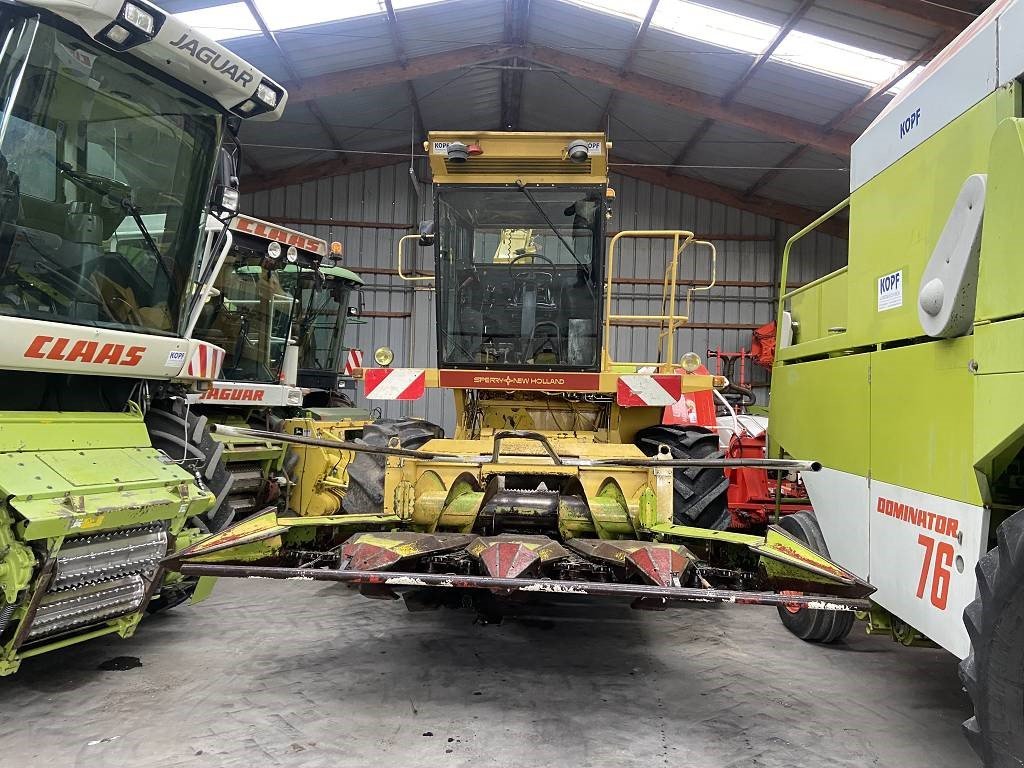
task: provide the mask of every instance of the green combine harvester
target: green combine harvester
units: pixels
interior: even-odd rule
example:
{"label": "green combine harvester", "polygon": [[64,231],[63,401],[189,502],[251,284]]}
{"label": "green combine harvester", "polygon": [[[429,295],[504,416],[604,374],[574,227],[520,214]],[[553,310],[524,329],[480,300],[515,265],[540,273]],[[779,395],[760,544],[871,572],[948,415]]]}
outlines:
{"label": "green combine harvester", "polygon": [[[188,521],[202,519],[215,501],[213,494],[174,458],[154,448],[144,416],[155,400],[179,397],[217,377],[225,349],[195,338],[195,328],[233,238],[226,225],[238,202],[235,160],[221,142],[232,143],[241,118],[276,119],[285,107],[286,91],[249,64],[145,0],[28,0],[0,3],[0,102],[5,106],[0,127],[0,387],[0,494],[0,675],[15,672],[23,659],[101,635],[131,636],[148,607],[165,602],[163,557],[197,538]],[[205,249],[203,232],[214,228],[218,235]]]}
{"label": "green combine harvester", "polygon": [[[849,266],[802,287],[789,289],[785,278],[791,248],[821,221],[794,236],[785,254],[769,427],[773,450],[817,457],[826,468],[803,477],[816,513],[785,518],[782,526],[878,588],[869,626],[907,644],[928,638],[962,659],[960,676],[976,710],[964,729],[987,767],[1000,768],[1024,765],[1024,506],[1024,269],[1018,229],[1024,192],[1024,2],[1003,0],[993,4],[885,108],[852,147],[851,195],[822,220],[849,208]],[[828,642],[844,637],[853,624],[847,619],[806,611],[781,611],[785,624],[806,641]]]}

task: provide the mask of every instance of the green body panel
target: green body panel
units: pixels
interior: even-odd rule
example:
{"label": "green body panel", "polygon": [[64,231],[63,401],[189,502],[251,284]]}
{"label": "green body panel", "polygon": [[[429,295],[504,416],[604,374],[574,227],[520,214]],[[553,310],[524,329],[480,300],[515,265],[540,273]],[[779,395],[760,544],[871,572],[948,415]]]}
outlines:
{"label": "green body panel", "polygon": [[797,340],[800,344],[826,338],[846,328],[847,322],[847,288],[846,269],[843,268],[825,279],[811,283],[794,292],[791,302],[793,315],[800,318],[796,334]]}
{"label": "green body panel", "polygon": [[[915,299],[921,276],[964,180],[971,174],[988,172],[990,144],[999,122],[1018,113],[1021,87],[1015,84],[995,92],[853,193],[850,204],[850,265],[796,293],[791,308],[796,327],[794,345],[778,350],[777,360],[784,362],[922,336]],[[881,312],[877,309],[878,278],[903,269],[903,306]],[[828,333],[828,327],[846,327],[845,333]]]}
{"label": "green body panel", "polygon": [[1019,452],[1024,441],[1024,399],[1020,396],[1024,388],[1024,317],[993,323],[976,325],[974,335],[977,372],[974,378],[974,422],[973,455],[975,464],[986,478],[994,477],[1006,468],[1007,462]]}
{"label": "green body panel", "polygon": [[43,561],[60,557],[65,542],[82,541],[84,537],[161,522],[171,542],[179,533],[185,541],[191,535],[182,532],[187,519],[208,509],[214,501],[211,493],[199,489],[191,474],[151,447],[142,414],[0,412],[0,492],[5,500],[0,510],[0,606],[12,603],[16,606],[6,632],[0,633],[0,675],[14,672],[23,658],[110,633],[129,636],[143,616],[145,600],[135,612],[93,622],[54,637],[18,645],[18,635],[32,626],[28,620],[32,593],[48,591],[50,583]]}
{"label": "green body panel", "polygon": [[1007,118],[1000,123],[991,139],[991,156],[988,171],[983,239],[984,256],[979,263],[979,285],[975,316],[978,321],[1021,315],[1021,302],[1020,288],[1024,281],[1024,261],[1020,257],[1020,245],[1021,185],[1024,178],[1024,120]]}
{"label": "green body panel", "polygon": [[328,267],[321,267],[320,272],[326,277],[339,279],[351,282],[358,285],[363,285],[364,281],[359,275],[345,268],[337,266],[332,266]]}
{"label": "green body panel", "polygon": [[37,451],[136,447],[149,448],[151,443],[145,425],[137,415],[124,413],[79,413],[0,411],[0,452],[32,450]]}
{"label": "green body panel", "polygon": [[972,504],[981,504],[981,498],[973,467],[972,446],[968,437],[972,432],[974,380],[968,368],[973,353],[973,339],[969,336],[950,340],[934,341],[870,353],[871,431],[871,478],[877,480]]}
{"label": "green body panel", "polygon": [[861,475],[867,475],[870,458],[870,399],[868,387],[870,372],[869,354],[863,353],[793,365],[777,366],[773,372],[769,420],[773,450],[780,445],[793,455],[811,456],[826,466]]}
{"label": "green body panel", "polygon": [[[916,308],[920,279],[966,177],[975,173],[989,174],[976,314],[991,317],[1023,314],[1019,286],[1024,279],[1024,262],[1019,257],[1020,180],[1024,171],[1024,130],[1014,116],[1020,113],[1021,86],[1014,83],[993,93],[853,193],[850,200],[849,266],[791,293],[787,306],[795,326],[793,345],[779,350],[773,374],[770,418],[772,451],[815,457],[827,467],[977,506],[987,497],[986,482],[980,484],[975,466],[999,463],[998,453],[1021,437],[1024,408],[1016,404],[1010,377],[995,374],[1024,371],[1024,325],[1019,321],[977,325],[975,335],[951,340],[924,339]],[[878,278],[902,269],[902,306],[878,311]],[[842,314],[834,305],[846,306],[846,332],[827,332]],[[970,371],[976,361],[981,377]]]}

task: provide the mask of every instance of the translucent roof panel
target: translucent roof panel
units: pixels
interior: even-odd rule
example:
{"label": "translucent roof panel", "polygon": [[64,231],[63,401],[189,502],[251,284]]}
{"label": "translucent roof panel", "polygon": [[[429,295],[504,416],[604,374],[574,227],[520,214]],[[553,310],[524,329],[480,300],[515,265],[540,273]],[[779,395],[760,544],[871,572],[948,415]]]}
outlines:
{"label": "translucent roof panel", "polygon": [[326,22],[377,14],[381,13],[381,4],[376,0],[300,0],[255,0],[256,5],[270,29],[275,31]]}
{"label": "translucent roof panel", "polygon": [[570,4],[578,5],[585,8],[598,10],[637,21],[643,20],[648,10],[651,0],[569,0]]}
{"label": "translucent roof panel", "polygon": [[754,54],[763,52],[777,32],[777,26],[728,12],[682,0],[662,0],[652,19],[652,25],[691,38],[706,41],[723,47]]}
{"label": "translucent roof panel", "polygon": [[905,65],[903,61],[798,31],[790,31],[772,55],[773,59],[811,71],[825,74],[866,85],[874,85],[886,81]]}
{"label": "translucent roof panel", "polygon": [[[682,37],[707,43],[729,50],[758,55],[765,51],[780,31],[779,25],[687,0],[661,0],[653,16],[652,26]],[[794,29],[786,35],[771,56],[772,60],[813,72],[868,86],[876,85],[889,79],[906,64],[902,60]],[[648,2],[616,2],[612,0],[570,0],[573,4],[635,20],[645,15]]]}
{"label": "translucent roof panel", "polygon": [[245,3],[238,2],[190,11],[177,14],[179,19],[203,34],[215,40],[226,40],[249,35],[260,34],[260,29]]}

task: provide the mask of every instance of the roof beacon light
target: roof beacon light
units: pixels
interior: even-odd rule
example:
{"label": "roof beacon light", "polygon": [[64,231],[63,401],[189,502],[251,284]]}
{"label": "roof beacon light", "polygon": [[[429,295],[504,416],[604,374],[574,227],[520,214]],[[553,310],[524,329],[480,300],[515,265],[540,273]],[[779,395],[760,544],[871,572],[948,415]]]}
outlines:
{"label": "roof beacon light", "polygon": [[458,163],[466,162],[469,156],[469,148],[465,143],[458,141],[453,141],[448,145],[447,152],[447,158],[449,162]]}
{"label": "roof beacon light", "polygon": [[572,163],[582,164],[587,162],[589,158],[589,150],[587,141],[581,139],[577,139],[570,142],[567,148],[567,157]]}

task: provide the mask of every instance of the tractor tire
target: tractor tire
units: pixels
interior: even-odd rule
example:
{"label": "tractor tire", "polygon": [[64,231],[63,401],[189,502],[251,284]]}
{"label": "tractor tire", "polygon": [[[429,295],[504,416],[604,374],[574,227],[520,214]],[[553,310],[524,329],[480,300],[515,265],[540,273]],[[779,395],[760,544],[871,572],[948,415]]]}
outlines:
{"label": "tractor tire", "polygon": [[[348,467],[348,488],[342,501],[342,512],[346,514],[362,514],[379,512],[383,509],[386,456],[358,452]],[[354,441],[376,447],[386,447],[391,438],[398,437],[402,448],[416,449],[433,439],[443,437],[444,433],[442,428],[428,421],[416,419],[381,419],[364,426],[362,437]]]}
{"label": "tractor tire", "polygon": [[[853,627],[855,619],[854,613],[846,611],[813,610],[805,607],[795,608],[779,605],[778,612],[783,625],[795,636],[807,642],[828,644],[839,642],[848,636]],[[822,532],[812,512],[803,511],[782,517],[779,523],[780,527],[818,553],[827,557],[829,553]]]}
{"label": "tractor tire", "polygon": [[217,497],[214,506],[202,515],[192,518],[191,522],[202,530],[212,533],[220,531],[232,523],[237,515],[233,504],[226,503],[235,483],[235,477],[227,468],[222,459],[224,446],[212,438],[207,417],[193,412],[187,412],[176,403],[168,405],[155,403],[146,415],[145,420],[153,447],[161,450],[174,461],[181,462],[185,469],[193,472],[204,487]]}
{"label": "tractor tire", "polygon": [[974,707],[974,716],[963,724],[965,734],[986,768],[1020,768],[1024,763],[1024,707],[1021,700],[1024,687],[1024,509],[1006,519],[997,529],[997,546],[983,557],[976,567],[979,597],[965,609],[964,619],[971,642],[971,653],[960,665],[960,677]]}
{"label": "tractor tire", "polygon": [[[709,467],[676,468],[674,472],[673,505],[673,520],[676,524],[717,530],[725,530],[731,521],[727,497],[728,481],[722,469]],[[702,427],[669,425],[648,427],[637,433],[635,444],[648,456],[655,456],[661,443],[669,447],[674,459],[722,459],[718,435]]]}

